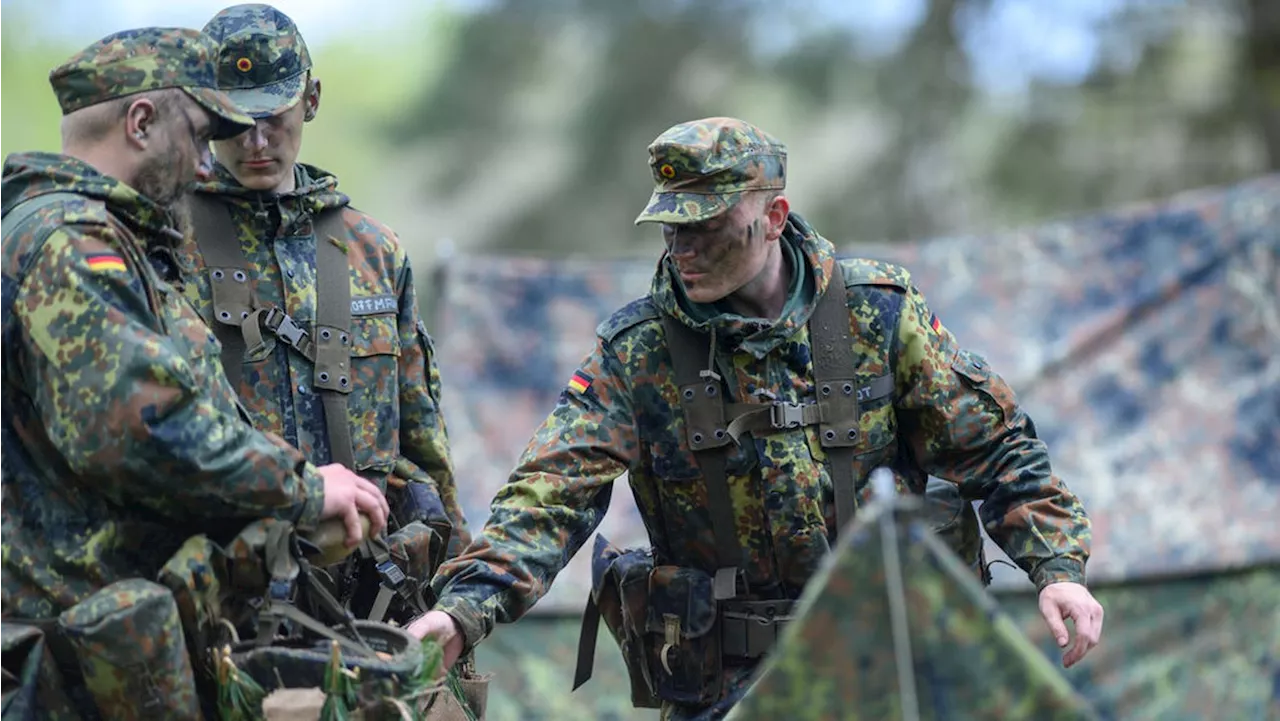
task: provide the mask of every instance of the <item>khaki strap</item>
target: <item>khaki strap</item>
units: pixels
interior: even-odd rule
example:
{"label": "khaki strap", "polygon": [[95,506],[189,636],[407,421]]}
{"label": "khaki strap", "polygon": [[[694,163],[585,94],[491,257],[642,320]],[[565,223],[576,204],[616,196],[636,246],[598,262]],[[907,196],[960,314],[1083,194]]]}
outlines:
{"label": "khaki strap", "polygon": [[714,581],[714,595],[718,601],[736,596],[738,568],[742,559],[726,471],[726,457],[733,440],[728,433],[720,379],[713,368],[703,368],[708,343],[699,333],[664,313],[662,321],[679,391],[689,444],[697,459],[707,488],[709,512],[716,544],[718,567]]}
{"label": "khaki strap", "polygon": [[[729,403],[726,408],[727,417],[731,419],[727,431],[735,442],[739,442],[742,435],[748,432],[759,435],[811,425],[819,425],[822,421],[822,406],[817,403],[802,404],[780,401],[769,403]],[[893,375],[885,375],[875,379],[870,383],[855,389],[857,401],[866,402],[890,396],[895,388]]]}
{"label": "khaki strap", "polygon": [[361,553],[372,560],[380,582],[379,589],[368,616],[368,620],[382,622],[392,599],[398,595],[412,608],[420,614],[426,613],[428,609],[420,593],[415,590],[403,570],[395,562],[385,541],[380,538],[370,538],[362,542]]}
{"label": "khaki strap", "polygon": [[264,328],[316,365],[314,386],[320,390],[332,460],[354,470],[354,458],[346,396],[353,389],[350,374],[350,270],[346,250],[346,231],[342,208],[327,210],[312,218],[316,245],[317,317],[314,333],[309,333],[281,308],[260,306],[249,282],[248,265],[233,224],[229,205],[197,192],[191,197],[190,207],[196,240],[208,271],[214,306],[214,333],[223,346],[223,370],[237,391],[243,378],[243,360],[246,350],[262,345]]}
{"label": "khaki strap", "polygon": [[315,333],[315,370],[314,385],[321,393],[332,460],[354,471],[355,463],[346,397],[352,390],[350,359],[351,291],[350,268],[346,250],[346,230],[342,208],[318,214],[313,221],[316,246],[317,286],[317,315]]}
{"label": "khaki strap", "polygon": [[243,378],[243,360],[248,347],[240,328],[252,313],[256,304],[248,274],[248,264],[233,225],[229,205],[203,193],[191,193],[189,197],[190,215],[196,242],[204,262],[209,279],[214,309],[214,322],[211,329],[222,346],[222,366],[232,388],[238,392]]}
{"label": "khaki strap", "polygon": [[587,603],[583,613],[574,678],[574,683],[571,690],[575,691],[592,677],[599,622],[601,615],[594,594],[589,592]]}
{"label": "khaki strap", "polygon": [[[808,322],[810,344],[820,417],[819,440],[827,454],[834,491],[838,533],[853,519],[857,509],[856,480],[853,476],[854,458],[859,432],[859,394],[854,376],[855,361],[851,331],[851,317],[843,284],[831,282],[823,294]],[[891,392],[893,380],[890,375],[888,383]],[[882,379],[877,379],[880,386],[886,385]]]}

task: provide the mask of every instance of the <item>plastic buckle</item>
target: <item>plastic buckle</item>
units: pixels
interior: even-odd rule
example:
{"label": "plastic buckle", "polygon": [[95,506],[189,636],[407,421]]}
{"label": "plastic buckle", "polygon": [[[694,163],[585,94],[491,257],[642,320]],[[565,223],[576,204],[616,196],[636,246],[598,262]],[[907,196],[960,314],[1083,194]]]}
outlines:
{"label": "plastic buckle", "polygon": [[770,416],[773,428],[777,429],[801,427],[804,419],[803,406],[797,403],[777,401],[772,404]]}
{"label": "plastic buckle", "polygon": [[271,599],[275,601],[288,601],[293,587],[292,581],[281,579],[272,579],[269,583],[268,592]]}
{"label": "plastic buckle", "polygon": [[377,565],[376,569],[381,580],[389,587],[395,589],[405,582],[406,577],[403,571],[391,560],[387,560]]}
{"label": "plastic buckle", "polygon": [[[281,311],[280,313],[281,319],[277,327],[273,331],[276,335],[284,340],[295,349],[299,349],[303,341],[308,337],[308,332],[294,322],[294,321],[288,314]],[[267,319],[268,327],[273,319],[272,316],[278,311],[273,308],[270,313]]]}

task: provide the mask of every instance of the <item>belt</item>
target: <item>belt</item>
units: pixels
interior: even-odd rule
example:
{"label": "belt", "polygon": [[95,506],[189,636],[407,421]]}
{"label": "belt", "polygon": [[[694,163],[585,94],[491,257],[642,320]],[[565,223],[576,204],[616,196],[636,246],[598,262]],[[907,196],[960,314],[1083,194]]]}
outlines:
{"label": "belt", "polygon": [[796,602],[792,600],[776,600],[754,601],[727,600],[719,603],[722,646],[722,654],[729,665],[752,663],[771,651],[788,623],[792,618],[791,614]]}

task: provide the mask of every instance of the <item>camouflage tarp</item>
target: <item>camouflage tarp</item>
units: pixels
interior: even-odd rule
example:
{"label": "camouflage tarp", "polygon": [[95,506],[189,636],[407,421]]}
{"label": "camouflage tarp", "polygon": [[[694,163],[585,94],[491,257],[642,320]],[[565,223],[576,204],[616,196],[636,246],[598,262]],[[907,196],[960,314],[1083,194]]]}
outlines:
{"label": "camouflage tarp", "polygon": [[726,721],[789,719],[793,721],[867,721],[983,719],[987,721],[1095,719],[1094,711],[1002,611],[965,565],[935,534],[916,503],[879,498],[863,511],[805,590],[793,621],[759,671],[751,688]]}
{"label": "camouflage tarp", "polygon": [[[1088,572],[1108,613],[1102,645],[1066,676],[1109,718],[1204,718],[1196,709],[1239,710],[1232,718],[1280,718],[1280,683],[1263,689],[1263,679],[1280,677],[1280,571],[1280,303],[1280,176],[1269,176],[1236,186],[1185,193],[1174,198],[988,237],[946,238],[896,246],[843,246],[846,254],[884,258],[906,265],[944,322],[964,344],[986,355],[1012,383],[1049,447],[1057,471],[1085,501],[1094,521],[1094,551]],[[544,259],[470,256],[451,259],[441,275],[436,332],[446,386],[445,403],[466,512],[476,528],[487,516],[488,503],[592,342],[596,324],[617,307],[646,293],[662,242],[657,235],[638,260]],[[593,681],[571,697],[572,651],[590,576],[585,554],[578,555],[534,613],[571,614],[570,620],[502,627],[477,653],[482,670],[496,671],[491,700],[493,718],[577,717],[632,718],[626,706],[620,661],[604,636]],[[1018,623],[1055,660],[1059,654],[1044,632],[1022,574],[997,564],[994,587]],[[613,507],[601,530],[620,545],[646,542],[628,493],[613,493]],[[563,668],[531,664],[523,653],[541,657],[564,658]]]}

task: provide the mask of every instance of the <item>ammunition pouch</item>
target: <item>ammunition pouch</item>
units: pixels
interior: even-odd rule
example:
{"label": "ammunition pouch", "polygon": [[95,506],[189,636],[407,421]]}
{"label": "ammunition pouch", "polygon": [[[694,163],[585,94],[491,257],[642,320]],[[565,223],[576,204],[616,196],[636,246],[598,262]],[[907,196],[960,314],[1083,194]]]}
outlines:
{"label": "ammunition pouch", "polygon": [[698,569],[673,566],[657,566],[650,572],[644,644],[646,660],[655,695],[664,701],[688,705],[704,705],[718,700],[723,680],[723,657],[720,618],[713,592],[713,576]]}
{"label": "ammunition pouch", "polygon": [[630,682],[631,704],[637,708],[659,708],[661,703],[654,693],[645,653],[649,577],[653,568],[653,558],[650,549],[630,549],[623,551],[612,545],[598,533],[592,555],[593,586],[584,611],[575,676],[574,691],[591,677],[599,622],[601,618],[620,649]]}
{"label": "ammunition pouch", "polygon": [[101,716],[106,719],[134,719],[153,718],[202,720],[203,714],[177,604],[167,588],[146,580],[133,578],[111,584],[62,613],[58,620],[58,630],[73,649],[84,683]]}
{"label": "ammunition pouch", "polygon": [[754,664],[774,647],[790,619],[795,602],[790,600],[751,601],[745,600],[727,600],[720,602],[720,613],[721,635],[725,664],[730,666]]}

